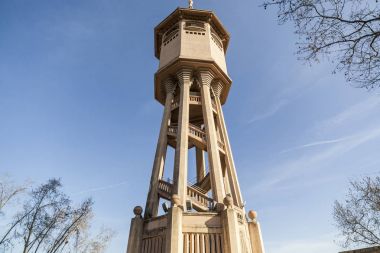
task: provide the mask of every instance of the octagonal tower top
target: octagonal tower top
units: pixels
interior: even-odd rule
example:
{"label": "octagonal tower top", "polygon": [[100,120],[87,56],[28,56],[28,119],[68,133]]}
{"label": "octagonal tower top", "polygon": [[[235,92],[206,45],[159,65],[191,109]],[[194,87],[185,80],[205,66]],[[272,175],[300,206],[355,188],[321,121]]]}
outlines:
{"label": "octagonal tower top", "polygon": [[209,23],[214,30],[220,38],[223,45],[224,52],[227,52],[228,44],[230,39],[230,35],[228,31],[224,27],[218,18],[213,11],[203,10],[199,10],[191,8],[178,8],[174,11],[158,25],[155,28],[155,56],[160,60],[161,45],[164,34],[174,25],[180,21],[180,20],[185,19],[197,21],[201,21]]}
{"label": "octagonal tower top", "polygon": [[232,82],[228,75],[225,57],[230,38],[231,37],[218,18],[212,11],[188,8],[178,8],[166,18],[154,29],[155,37],[155,55],[159,60],[159,68],[155,76],[155,98],[163,104],[165,95],[162,91],[162,81],[171,76],[181,67],[190,67],[196,73],[199,69],[206,68],[211,71],[215,79],[219,81],[222,86],[220,100],[223,105],[226,101],[230,87]]}

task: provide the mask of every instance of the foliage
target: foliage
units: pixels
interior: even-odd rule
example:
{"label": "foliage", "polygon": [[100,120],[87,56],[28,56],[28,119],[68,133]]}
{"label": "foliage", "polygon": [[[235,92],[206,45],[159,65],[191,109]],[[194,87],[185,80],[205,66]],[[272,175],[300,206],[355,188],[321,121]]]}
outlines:
{"label": "foliage", "polygon": [[263,5],[265,9],[271,6],[278,6],[278,19],[281,24],[291,21],[294,22],[296,31],[300,38],[298,45],[298,52],[300,59],[308,61],[318,61],[321,57],[326,56],[336,64],[336,70],[344,71],[347,80],[358,83],[358,87],[364,87],[369,89],[380,86],[380,5],[377,0],[265,0]]}

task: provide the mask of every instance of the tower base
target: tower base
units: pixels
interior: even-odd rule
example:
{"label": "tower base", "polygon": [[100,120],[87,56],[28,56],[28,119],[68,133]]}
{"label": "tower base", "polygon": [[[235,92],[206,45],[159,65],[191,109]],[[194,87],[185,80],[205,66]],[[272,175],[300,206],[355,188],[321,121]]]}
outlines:
{"label": "tower base", "polygon": [[231,207],[225,209],[220,212],[184,212],[179,206],[172,206],[167,214],[153,218],[144,220],[140,217],[133,218],[129,237],[127,253],[265,253],[262,242],[260,229],[259,225],[256,221],[255,217],[251,220],[246,219],[242,211]]}

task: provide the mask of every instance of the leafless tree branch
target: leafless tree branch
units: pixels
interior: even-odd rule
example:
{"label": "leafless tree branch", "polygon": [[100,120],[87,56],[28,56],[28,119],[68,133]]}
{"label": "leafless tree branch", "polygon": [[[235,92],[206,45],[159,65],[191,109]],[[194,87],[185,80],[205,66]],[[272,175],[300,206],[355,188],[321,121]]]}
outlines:
{"label": "leafless tree branch", "polygon": [[105,248],[112,237],[112,233],[101,232],[103,235],[91,239],[88,232],[92,216],[92,207],[93,203],[91,199],[84,200],[78,208],[73,207],[70,198],[60,191],[61,185],[60,180],[52,179],[46,183],[32,190],[28,199],[24,200],[23,209],[15,215],[13,220],[0,238],[0,245],[9,248],[17,244],[21,249],[23,253],[55,253],[64,252],[68,253],[75,252],[79,252],[84,247],[94,247],[92,251],[85,252],[100,253],[104,252]]}
{"label": "leafless tree branch", "polygon": [[336,70],[344,72],[347,80],[357,83],[357,86],[369,89],[380,87],[380,58],[379,54],[380,46],[380,6],[377,0],[269,0],[265,0],[262,7],[266,8],[274,6],[278,7],[278,19],[281,24],[289,21],[295,24],[296,34],[299,34],[298,51],[301,60],[312,62],[319,61],[321,57],[327,57],[336,63]]}
{"label": "leafless tree branch", "polygon": [[352,245],[359,246],[369,246],[380,245],[380,177],[373,178],[367,177],[359,181],[352,181],[347,198],[343,203],[336,201],[335,203],[333,215],[337,226],[339,228],[344,239],[342,246],[347,247]]}

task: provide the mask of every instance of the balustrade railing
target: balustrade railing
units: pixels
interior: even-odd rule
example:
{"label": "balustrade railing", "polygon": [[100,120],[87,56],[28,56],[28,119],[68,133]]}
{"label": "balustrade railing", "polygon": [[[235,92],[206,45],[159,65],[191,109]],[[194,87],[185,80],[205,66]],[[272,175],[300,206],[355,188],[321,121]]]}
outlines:
{"label": "balustrade railing", "polygon": [[199,96],[190,95],[190,102],[194,102],[201,103],[201,97]]}
{"label": "balustrade railing", "polygon": [[[190,103],[193,104],[197,104],[201,105],[202,103],[201,96],[197,95],[190,95],[189,98]],[[172,103],[171,108],[173,110],[179,107],[180,103],[178,95],[177,97],[175,97]],[[215,111],[217,111],[217,109],[216,102],[213,100],[211,100],[212,106]]]}
{"label": "balustrade railing", "polygon": [[192,233],[190,232],[186,232],[184,233],[183,234],[183,241],[184,251],[182,252],[196,252],[219,253],[223,253],[225,252],[224,247],[224,243],[223,234],[221,233],[202,233],[196,232]]}
{"label": "balustrade railing", "polygon": [[192,187],[188,186],[187,190],[187,194],[193,201],[206,207],[211,208],[213,203],[213,199],[208,197],[208,196],[199,191]]}
{"label": "balustrade railing", "polygon": [[189,181],[188,180],[188,185],[205,195],[207,194],[207,191],[203,189],[197,185],[200,182],[197,182],[197,178],[195,178],[193,179]]}
{"label": "balustrade railing", "polygon": [[[196,203],[205,207],[208,208],[212,207],[213,201],[213,199],[204,194],[201,190],[196,189],[195,187],[191,186],[188,185],[187,189],[187,193],[188,197],[190,197],[192,201],[196,202]],[[159,180],[159,184],[158,185],[159,191],[163,192],[169,196],[171,196],[172,192],[172,183],[164,181],[165,180]]]}
{"label": "balustrade railing", "polygon": [[191,124],[189,126],[189,133],[203,140],[204,141],[206,141],[206,135],[204,131],[203,131],[199,128]]}
{"label": "balustrade railing", "polygon": [[165,251],[165,235],[163,234],[164,235],[153,236],[149,237],[149,236],[143,238],[142,240],[141,249],[141,253],[153,253],[151,252],[158,253],[164,253]]}
{"label": "balustrade railing", "polygon": [[[203,130],[196,126],[191,124],[189,124],[189,135],[191,135],[202,140],[204,142],[206,142],[207,141],[206,134]],[[176,126],[169,126],[168,129],[168,134],[176,135],[178,131],[178,127]],[[225,150],[225,146],[223,142],[220,140],[218,140],[217,143],[219,148],[224,151]]]}
{"label": "balustrade railing", "polygon": [[169,195],[171,195],[172,191],[172,184],[168,182],[161,180],[160,179],[158,187],[159,189],[160,190],[168,194]]}
{"label": "balustrade railing", "polygon": [[175,126],[169,126],[168,129],[168,133],[171,134],[175,134],[173,135],[177,134],[177,132],[178,128]]}

